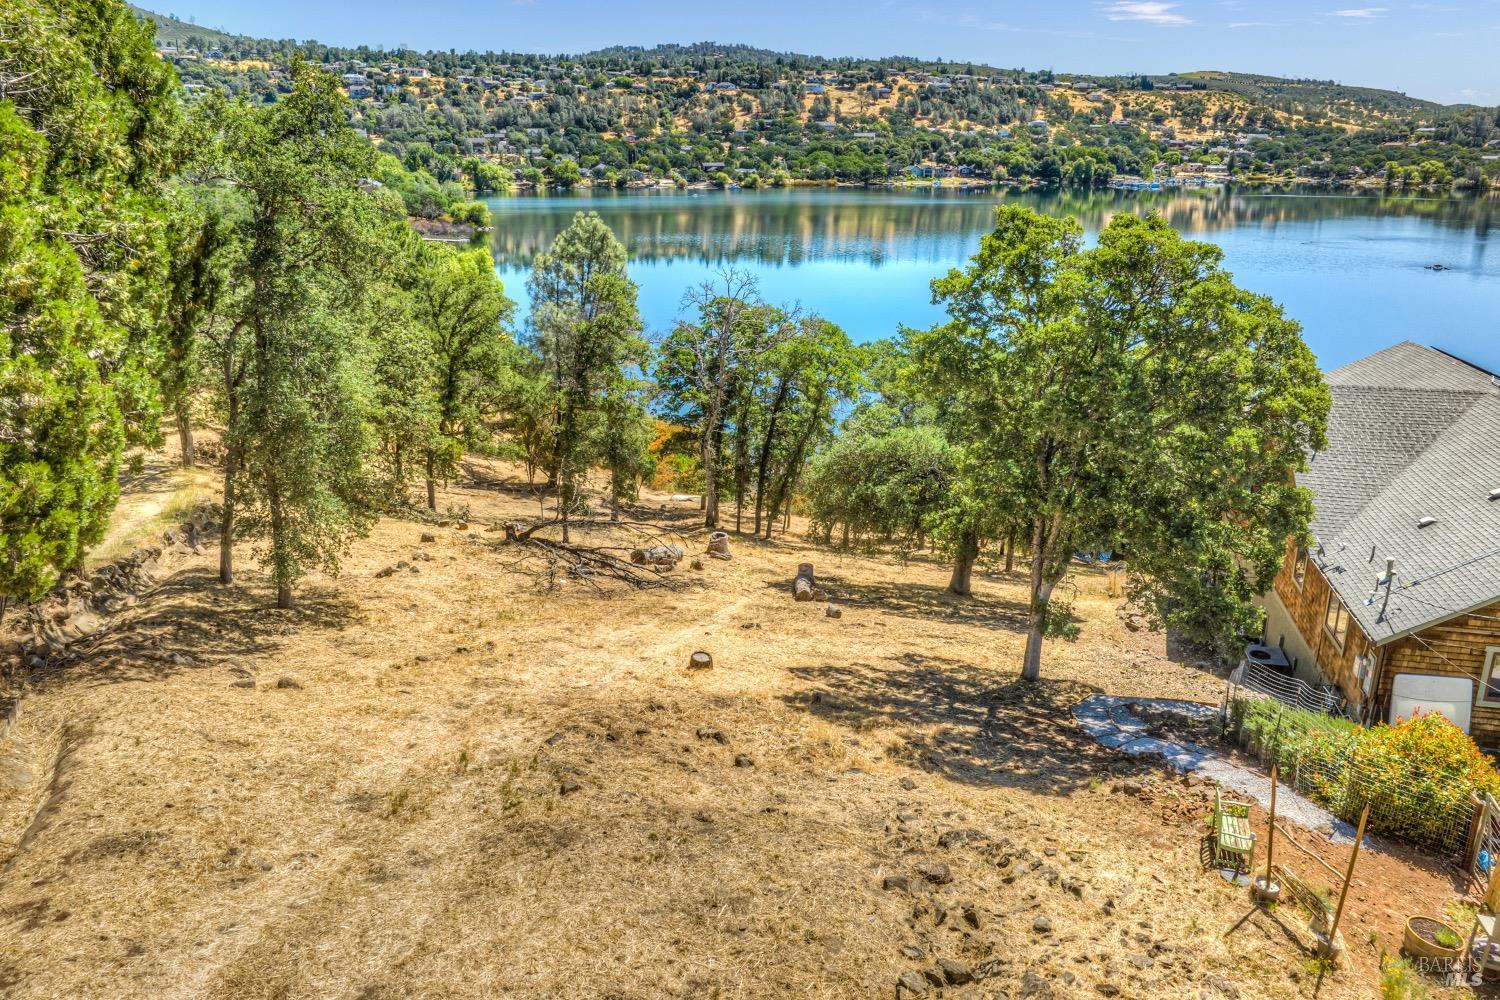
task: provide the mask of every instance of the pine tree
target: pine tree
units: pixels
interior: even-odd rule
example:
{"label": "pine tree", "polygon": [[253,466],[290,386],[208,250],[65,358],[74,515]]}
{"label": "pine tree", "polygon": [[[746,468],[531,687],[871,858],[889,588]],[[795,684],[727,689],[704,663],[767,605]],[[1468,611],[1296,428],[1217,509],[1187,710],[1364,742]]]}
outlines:
{"label": "pine tree", "polygon": [[626,276],[626,250],[596,213],[579,213],[545,253],[538,255],[531,275],[532,320],[536,348],[545,363],[552,411],[552,464],[558,480],[558,507],[564,541],[569,540],[569,515],[578,498],[578,483],[593,456],[589,447],[604,411],[607,394],[625,375],[626,366],[639,366],[645,351],[634,283]]}
{"label": "pine tree", "polygon": [[45,592],[101,538],[118,495],[116,477],[125,441],[154,439],[159,394],[151,377],[154,322],[162,301],[161,188],[179,156],[174,72],[153,51],[150,34],[122,2],[8,0],[0,9],[0,596],[31,600]]}
{"label": "pine tree", "polygon": [[261,539],[260,558],[272,576],[279,607],[290,607],[294,582],[312,568],[336,571],[340,552],[371,523],[374,494],[366,463],[371,451],[370,417],[375,403],[368,344],[359,306],[387,263],[389,219],[358,186],[372,165],[372,150],[347,127],[346,102],[332,77],[297,64],[291,94],[266,109],[237,104],[225,108],[221,120],[224,169],[241,203],[233,217],[230,286],[237,291],[225,308],[225,328],[213,337],[221,378],[218,386],[227,439],[220,580],[234,582],[233,542],[242,538]]}

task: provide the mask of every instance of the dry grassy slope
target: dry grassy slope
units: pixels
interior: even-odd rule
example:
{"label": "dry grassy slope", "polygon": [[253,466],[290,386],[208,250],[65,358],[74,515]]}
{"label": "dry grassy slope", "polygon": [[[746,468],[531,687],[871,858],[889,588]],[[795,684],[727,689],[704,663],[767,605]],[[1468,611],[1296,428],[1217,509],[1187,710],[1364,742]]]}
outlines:
{"label": "dry grassy slope", "polygon": [[[810,997],[891,997],[898,975],[948,958],[974,966],[993,956],[995,977],[948,997],[1021,996],[1028,971],[1061,996],[1296,996],[1309,982],[1290,939],[1264,915],[1222,937],[1247,911],[1243,897],[1199,869],[1195,828],[1166,824],[1148,803],[1110,792],[1109,777],[1129,767],[1080,737],[1065,708],[1091,690],[1217,699],[1219,680],[1165,656],[1159,638],[1123,630],[1097,576],[1078,578],[1082,641],[1049,646],[1041,689],[1017,684],[1023,590],[1018,577],[982,576],[972,601],[947,597],[943,565],[835,555],[790,538],[769,544],[736,539],[734,561],[678,571],[675,589],[598,595],[577,583],[549,593],[482,522],[536,511],[512,472],[513,492],[454,487],[442,501],[472,507],[474,529],[436,528],[437,542],[420,544],[421,525],[386,519],[350,555],[339,578],[308,580],[296,611],[274,612],[258,573],[233,590],[214,587],[208,554],[176,575],[86,667],[42,682],[0,756],[0,993],[15,997]],[[841,621],[789,598],[788,578],[808,558],[847,610]],[[1320,996],[1370,996],[1372,957],[1363,950]],[[914,873],[928,859],[950,865],[952,882],[933,886]],[[686,510],[666,513],[696,552],[704,542]],[[696,647],[714,652],[716,669],[689,676],[683,664]],[[418,572],[374,575],[419,550]],[[150,649],[189,652],[186,666],[146,658]],[[881,889],[886,875],[911,876],[912,892]]]}

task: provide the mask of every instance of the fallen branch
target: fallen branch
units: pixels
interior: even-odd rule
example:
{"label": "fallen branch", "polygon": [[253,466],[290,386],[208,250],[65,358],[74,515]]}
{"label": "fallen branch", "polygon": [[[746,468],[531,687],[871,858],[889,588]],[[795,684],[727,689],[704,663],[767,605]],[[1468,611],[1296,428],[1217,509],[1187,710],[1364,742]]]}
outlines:
{"label": "fallen branch", "polygon": [[683,550],[655,531],[655,526],[642,522],[613,522],[605,520],[587,520],[569,523],[571,528],[599,525],[630,530],[640,539],[634,545],[586,545],[574,542],[563,542],[539,533],[544,529],[558,525],[561,521],[545,521],[528,526],[513,522],[505,525],[506,544],[519,546],[527,553],[539,556],[545,561],[548,586],[555,586],[560,576],[577,579],[597,588],[601,580],[610,579],[641,589],[663,586],[669,582],[665,576],[675,566],[676,560],[652,559],[637,562],[636,553],[675,550],[679,557]]}

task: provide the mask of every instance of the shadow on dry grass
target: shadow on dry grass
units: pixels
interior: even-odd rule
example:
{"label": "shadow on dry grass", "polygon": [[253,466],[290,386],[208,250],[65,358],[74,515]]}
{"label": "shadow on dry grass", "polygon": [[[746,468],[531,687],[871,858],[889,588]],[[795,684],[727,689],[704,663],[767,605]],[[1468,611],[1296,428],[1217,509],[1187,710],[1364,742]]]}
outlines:
{"label": "shadow on dry grass", "polygon": [[146,613],[114,628],[79,662],[63,669],[93,684],[156,680],[215,665],[229,659],[244,659],[275,652],[287,637],[308,631],[343,631],[363,620],[356,601],[332,588],[306,585],[298,589],[296,606],[285,610],[274,608],[272,591],[260,586],[221,587],[214,572],[204,567],[176,572],[147,600]]}
{"label": "shadow on dry grass", "polygon": [[[907,580],[862,582],[833,573],[818,574],[818,584],[828,590],[836,602],[927,622],[936,621],[952,624],[997,628],[1024,634],[1028,625],[1028,609],[1022,602],[982,596],[961,597],[953,594],[944,586]],[[784,586],[790,589],[790,574]],[[777,582],[767,586],[783,586]]]}
{"label": "shadow on dry grass", "polygon": [[953,659],[909,653],[895,659],[899,666],[879,668],[859,662],[792,668],[790,673],[815,686],[813,691],[786,696],[783,700],[828,721],[860,731],[895,724],[911,729],[903,743],[892,751],[926,771],[968,784],[1005,786],[1062,796],[1103,778],[1123,766],[1120,758],[1102,748],[1074,726],[1069,707],[1098,689],[1076,682],[1011,680],[998,686],[995,672]]}

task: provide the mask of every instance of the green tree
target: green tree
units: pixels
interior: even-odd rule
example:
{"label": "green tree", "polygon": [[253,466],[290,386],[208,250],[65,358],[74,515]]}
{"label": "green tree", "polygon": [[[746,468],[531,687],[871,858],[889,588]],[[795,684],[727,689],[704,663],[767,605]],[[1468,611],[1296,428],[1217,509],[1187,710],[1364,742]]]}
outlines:
{"label": "green tree", "polygon": [[855,349],[843,329],[817,315],[800,319],[794,335],[770,347],[761,361],[766,377],[757,381],[759,396],[752,411],[754,420],[740,432],[753,443],[755,473],[753,534],[760,533],[763,521],[768,540],[778,513],[802,475],[809,455],[833,427],[835,408],[855,395],[862,383],[860,368],[864,353]]}
{"label": "green tree", "polygon": [[464,169],[477,196],[510,194],[514,184],[514,176],[510,170],[498,164],[476,158],[471,158],[464,161]]}
{"label": "green tree", "polygon": [[159,347],[155,334],[163,299],[162,187],[181,156],[175,74],[153,51],[150,32],[122,2],[10,0],[0,10],[0,601],[40,597],[101,538],[118,495],[116,477],[125,440],[150,441],[156,437],[160,394],[152,375]]}
{"label": "green tree", "polygon": [[1159,217],[1116,216],[1101,234],[1098,247],[1084,250],[1079,223],[1006,206],[970,266],[934,281],[934,295],[947,309],[950,321],[911,337],[920,373],[991,474],[990,486],[1013,517],[1029,524],[1031,618],[1022,675],[1033,681],[1040,673],[1043,637],[1061,626],[1064,611],[1051,602],[1075,551],[1111,546],[1129,552],[1134,568],[1163,600],[1192,600],[1181,581],[1211,576],[1221,584],[1216,593],[1246,598],[1269,581],[1288,536],[1305,533],[1311,502],[1290,478],[1322,440],[1330,400],[1298,327],[1269,300],[1237,288],[1220,266],[1220,249],[1184,240]]}
{"label": "green tree", "polygon": [[557,478],[559,515],[564,542],[569,539],[569,512],[578,500],[578,483],[592,458],[591,448],[607,399],[627,376],[626,367],[639,367],[646,351],[636,299],[638,290],[626,273],[626,251],[597,213],[578,213],[549,249],[534,260],[530,284],[535,345],[546,369],[551,406],[552,468]]}
{"label": "green tree", "polygon": [[553,163],[550,171],[553,184],[564,189],[571,189],[577,186],[582,180],[582,175],[579,166],[573,159],[560,159]]}
{"label": "green tree", "polygon": [[656,423],[646,407],[650,383],[642,379],[624,378],[605,394],[596,440],[592,449],[608,472],[610,480],[609,491],[611,520],[618,520],[621,505],[635,502],[638,497],[640,482],[655,473],[655,459],[648,449],[656,437]]}
{"label": "green tree", "polygon": [[436,435],[437,409],[433,388],[437,380],[433,338],[429,329],[417,320],[413,286],[422,273],[423,248],[420,239],[410,232],[406,241],[397,241],[390,258],[405,264],[384,280],[379,280],[368,289],[359,313],[372,356],[373,428],[386,503],[404,503],[410,481],[419,468],[425,473],[424,453]]}
{"label": "green tree", "polygon": [[495,388],[504,373],[508,335],[504,327],[514,306],[505,296],[488,250],[482,248],[461,252],[440,246],[426,249],[423,270],[415,289],[417,316],[431,338],[436,433],[426,447],[426,492],[429,509],[436,511],[436,478],[453,475],[466,449],[487,436],[485,417],[494,403]]}
{"label": "green tree", "polygon": [[233,542],[240,538],[262,539],[261,560],[271,573],[279,607],[290,607],[294,582],[311,568],[336,571],[339,555],[354,536],[366,530],[373,517],[366,462],[371,446],[367,417],[373,404],[367,341],[359,310],[390,246],[379,238],[397,220],[382,215],[357,183],[373,168],[373,151],[347,126],[347,103],[333,77],[297,63],[291,93],[270,107],[229,104],[221,114],[222,174],[234,188],[239,204],[232,223],[230,285],[235,291],[224,309],[224,328],[213,333],[226,438],[220,577],[226,584],[234,581]]}
{"label": "green tree", "polygon": [[851,416],[838,437],[815,458],[807,485],[812,530],[829,543],[838,530],[844,545],[873,536],[894,541],[904,550],[913,548],[924,532],[931,530],[932,519],[946,506],[955,476],[953,449],[933,423],[906,423],[885,403],[877,403]]}
{"label": "green tree", "polygon": [[217,205],[195,201],[185,190],[171,213],[169,228],[168,296],[161,320],[161,334],[165,344],[158,373],[165,407],[171,411],[178,434],[182,467],[191,469],[196,463],[196,449],[192,421],[192,401],[202,379],[200,337],[216,310],[225,289],[225,255],[228,239],[228,228]]}
{"label": "green tree", "polygon": [[684,295],[684,305],[696,312],[696,322],[681,321],[662,345],[662,362],[657,373],[680,420],[697,429],[700,464],[705,473],[704,522],[709,529],[719,527],[719,487],[722,445],[737,411],[732,405],[740,391],[749,393],[762,374],[760,357],[796,331],[792,316],[761,301],[753,274],[732,268]]}

